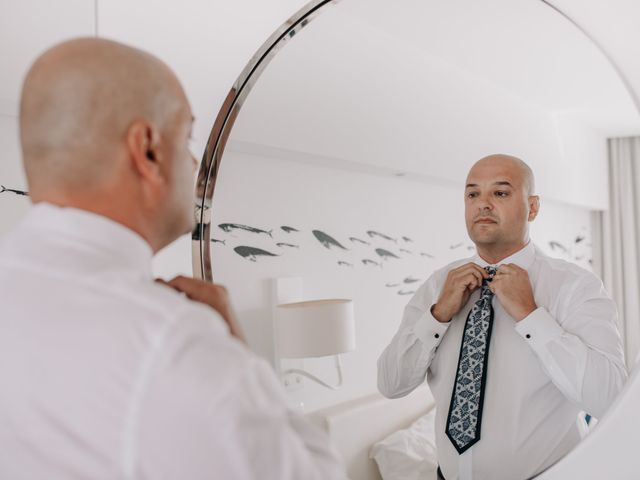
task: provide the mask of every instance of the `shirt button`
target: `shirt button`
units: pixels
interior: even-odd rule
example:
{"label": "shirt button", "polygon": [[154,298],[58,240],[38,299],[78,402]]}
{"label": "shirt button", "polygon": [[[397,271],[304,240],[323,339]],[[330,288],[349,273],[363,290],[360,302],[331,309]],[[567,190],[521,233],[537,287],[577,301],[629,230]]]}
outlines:
{"label": "shirt button", "polygon": [[529,339],[531,338],[531,335],[530,334],[526,334],[526,338]]}
{"label": "shirt button", "polygon": [[437,332],[434,336],[436,339],[439,338],[439,334]]}

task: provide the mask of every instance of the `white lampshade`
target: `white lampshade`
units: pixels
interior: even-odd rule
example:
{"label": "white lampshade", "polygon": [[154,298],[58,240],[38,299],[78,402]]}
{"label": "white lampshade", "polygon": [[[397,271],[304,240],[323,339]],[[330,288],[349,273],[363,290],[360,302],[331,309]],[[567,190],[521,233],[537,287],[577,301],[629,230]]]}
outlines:
{"label": "white lampshade", "polygon": [[327,299],[283,304],[276,306],[276,339],[279,356],[283,358],[293,358],[316,357],[333,355],[355,350],[355,326],[352,300],[342,299]]}

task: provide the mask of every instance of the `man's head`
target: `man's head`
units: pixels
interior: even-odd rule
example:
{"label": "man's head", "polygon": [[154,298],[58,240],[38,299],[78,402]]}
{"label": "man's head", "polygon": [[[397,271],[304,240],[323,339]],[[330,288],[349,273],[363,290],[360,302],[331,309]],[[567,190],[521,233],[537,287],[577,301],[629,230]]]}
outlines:
{"label": "man's head", "polygon": [[499,256],[503,253],[508,256],[524,246],[528,240],[529,223],[535,219],[539,208],[539,197],[534,195],[535,187],[533,173],[527,164],[518,158],[506,155],[497,154],[483,158],[474,164],[467,176],[465,191],[465,215],[467,230],[471,239],[479,249]]}
{"label": "man's head", "polygon": [[193,184],[196,162],[189,150],[188,144],[193,117],[183,89],[173,72],[158,59],[142,51],[109,40],[86,38],[62,43],[45,52],[33,64],[24,81],[20,107],[20,133],[24,164],[31,197],[34,202],[44,201],[89,210],[109,217],[136,231],[148,241],[155,252],[192,228]]}

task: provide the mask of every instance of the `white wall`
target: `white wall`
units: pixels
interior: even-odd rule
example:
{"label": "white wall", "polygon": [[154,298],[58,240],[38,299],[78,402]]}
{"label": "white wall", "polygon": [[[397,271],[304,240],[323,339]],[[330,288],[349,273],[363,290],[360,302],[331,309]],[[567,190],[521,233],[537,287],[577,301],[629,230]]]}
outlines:
{"label": "white wall", "polygon": [[[352,172],[319,165],[313,165],[229,151],[222,166],[214,203],[212,237],[226,242],[212,244],[213,270],[215,278],[229,287],[237,310],[252,348],[267,359],[272,360],[271,282],[273,278],[296,276],[303,277],[305,298],[353,298],[355,302],[357,337],[357,351],[344,355],[345,386],[336,393],[306,381],[303,389],[289,393],[292,401],[304,403],[308,411],[376,391],[376,359],[397,329],[404,306],[411,296],[397,293],[413,291],[420,283],[389,287],[411,277],[424,281],[433,270],[456,259],[473,255],[464,225],[462,188]],[[588,267],[590,255],[589,212],[584,209],[543,201],[542,213],[533,226],[534,239],[540,247],[556,256],[580,257],[581,264]],[[274,257],[259,257],[253,262],[235,253],[232,248],[240,245],[257,247],[278,255]],[[335,371],[329,358],[306,361],[308,367],[330,380],[335,380]],[[322,246],[311,233],[315,228],[328,233],[350,250],[328,249]],[[239,230],[227,233],[216,226],[222,223],[238,223],[272,232],[272,236]],[[373,250],[379,247],[395,253],[400,259],[382,260]],[[397,243],[366,235],[367,230],[374,230],[398,239]],[[567,248],[567,254],[548,245],[552,239]],[[381,263],[382,267],[362,265],[364,257]],[[286,233],[279,228],[284,225],[298,228],[300,233]],[[350,235],[371,242],[370,246],[349,241]],[[275,246],[279,241],[294,244],[300,248]],[[338,266],[338,261],[350,262],[354,267]],[[434,258],[420,256],[421,252],[432,254]],[[413,243],[402,241],[402,236],[411,238]],[[587,238],[575,244],[577,236]],[[402,252],[401,248],[409,250],[414,254]]]}

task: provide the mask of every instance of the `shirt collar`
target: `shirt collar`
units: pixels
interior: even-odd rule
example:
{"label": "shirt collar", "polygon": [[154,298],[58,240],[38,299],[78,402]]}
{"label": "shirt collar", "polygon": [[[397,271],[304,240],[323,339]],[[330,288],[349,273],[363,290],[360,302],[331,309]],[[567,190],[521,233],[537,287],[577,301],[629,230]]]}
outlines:
{"label": "shirt collar", "polygon": [[41,202],[33,205],[23,223],[28,228],[35,228],[49,232],[55,232],[65,237],[75,239],[85,244],[90,245],[119,261],[131,268],[142,272],[151,278],[151,261],[153,254],[151,247],[139,234],[119,223],[104,216],[84,210],[74,208],[57,206],[49,203]]}
{"label": "shirt collar", "polygon": [[[515,253],[492,266],[497,266],[510,263],[517,265],[527,271],[535,259],[536,252],[535,247],[530,240],[523,248]],[[482,267],[485,267],[491,265],[483,259],[477,254],[473,257],[473,261]]]}

